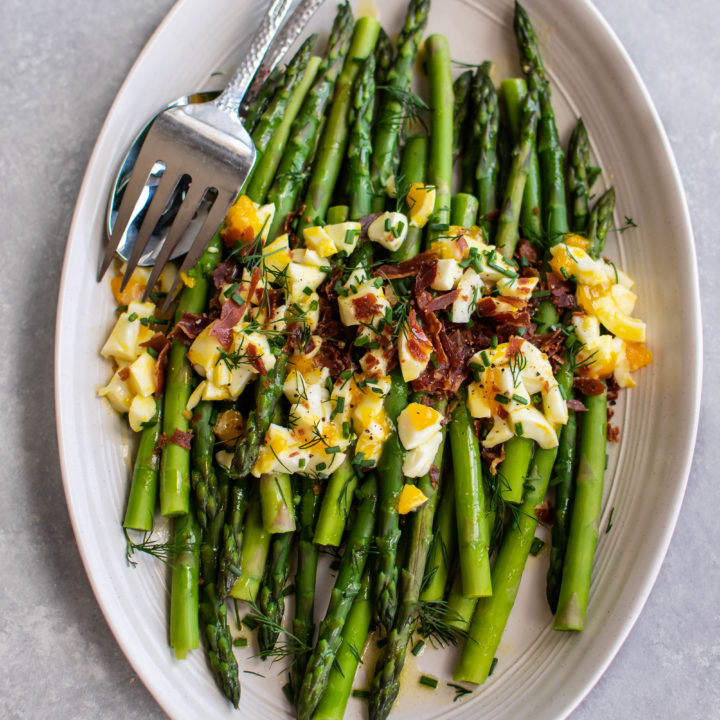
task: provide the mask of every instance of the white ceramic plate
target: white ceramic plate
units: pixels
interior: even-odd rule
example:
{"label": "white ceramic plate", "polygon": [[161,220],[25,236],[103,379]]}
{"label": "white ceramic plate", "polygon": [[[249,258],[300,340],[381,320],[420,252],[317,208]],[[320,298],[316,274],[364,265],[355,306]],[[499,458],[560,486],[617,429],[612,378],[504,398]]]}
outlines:
{"label": "white ceramic plate", "polygon": [[[538,720],[565,717],[581,701],[613,658],[642,609],[664,557],[681,504],[695,439],[701,375],[700,309],[692,234],[680,180],[668,142],[641,79],[611,30],[589,2],[574,0],[528,0],[527,6],[537,28],[554,87],[554,102],[564,140],[577,113],[586,118],[597,162],[606,172],[600,183],[616,185],[619,217],[632,216],[640,227],[612,239],[607,250],[638,283],[638,316],[647,319],[655,363],[639,374],[639,388],[622,394],[615,421],[622,426],[622,444],[612,452],[586,630],[576,635],[553,633],[543,591],[547,551],[531,559],[501,648],[496,673],[485,686],[456,704],[446,686],[434,692],[417,686],[416,669],[409,666],[394,718],[534,717]],[[161,706],[174,718],[238,717],[215,687],[201,650],[182,663],[174,660],[166,640],[167,576],[163,566],[146,558],[135,570],[126,567],[121,522],[128,484],[130,457],[127,426],[96,398],[93,390],[108,379],[109,366],[97,355],[112,322],[114,304],[107,286],[94,283],[109,185],[126,148],[147,117],[172,98],[216,84],[209,75],[234,68],[261,13],[256,2],[234,0],[180,0],[162,23],[133,67],[112,108],[95,147],[77,203],[66,252],[59,302],[56,344],[56,390],[58,433],[67,501],[79,548],[93,589],[118,643]],[[519,74],[510,0],[435,0],[428,31],[448,34],[454,59],[469,62],[494,59],[498,78]],[[262,672],[266,679],[243,673],[242,717],[285,718],[291,711],[279,690],[281,667],[247,661],[239,652],[241,668]],[[382,22],[392,34],[400,27],[406,0],[382,0]],[[419,666],[436,674],[452,667],[453,652],[423,654]],[[335,5],[330,0],[310,25],[326,34]],[[351,699],[348,717],[364,717],[362,702]],[[611,506],[615,508],[612,533],[604,534]]]}

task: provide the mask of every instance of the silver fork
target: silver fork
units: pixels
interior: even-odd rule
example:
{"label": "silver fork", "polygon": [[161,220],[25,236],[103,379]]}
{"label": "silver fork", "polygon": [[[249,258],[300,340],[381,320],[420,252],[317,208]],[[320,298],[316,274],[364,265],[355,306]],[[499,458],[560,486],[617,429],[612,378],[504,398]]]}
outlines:
{"label": "silver fork", "polygon": [[[170,228],[155,269],[159,273],[182,236],[207,192],[213,190],[216,194],[207,216],[179,271],[185,272],[194,266],[222,221],[253,167],[256,154],[254,146],[238,115],[238,108],[273,38],[292,4],[292,0],[274,0],[246,55],[223,92],[212,102],[169,108],[158,115],[149,130],[136,161],[122,200],[109,242],[99,268],[98,279],[102,278],[111,262],[154,165],[161,161],[165,169],[138,233],[121,286],[126,286],[159,219],[181,182],[190,182],[184,199]],[[168,297],[174,296],[175,287]]]}

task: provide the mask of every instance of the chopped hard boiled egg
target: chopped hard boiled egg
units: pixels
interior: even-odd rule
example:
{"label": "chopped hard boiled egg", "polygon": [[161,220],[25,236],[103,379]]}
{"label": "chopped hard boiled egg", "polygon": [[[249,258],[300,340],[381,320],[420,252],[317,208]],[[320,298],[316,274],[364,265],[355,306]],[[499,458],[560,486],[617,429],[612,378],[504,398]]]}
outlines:
{"label": "chopped hard boiled egg", "polygon": [[402,468],[404,477],[421,477],[428,474],[430,470],[443,438],[441,430],[438,430],[426,443],[409,451],[405,457]]}
{"label": "chopped hard boiled egg", "polygon": [[409,209],[408,215],[410,224],[419,228],[423,228],[427,222],[434,209],[436,192],[435,187],[414,181],[411,185],[406,197],[406,201]]}
{"label": "chopped hard boiled egg", "polygon": [[368,236],[370,240],[379,244],[383,247],[390,251],[398,250],[402,245],[407,234],[408,226],[408,219],[404,214],[396,212],[384,212],[371,223],[368,229]]}
{"label": "chopped hard boiled egg", "polygon": [[432,407],[419,403],[411,403],[403,409],[398,417],[398,432],[401,442],[405,449],[412,450],[429,441],[433,435],[441,431],[443,415]]}
{"label": "chopped hard boiled egg", "polygon": [[417,486],[410,484],[405,484],[401,491],[398,502],[398,513],[401,515],[407,514],[425,503],[428,499],[422,491]]}

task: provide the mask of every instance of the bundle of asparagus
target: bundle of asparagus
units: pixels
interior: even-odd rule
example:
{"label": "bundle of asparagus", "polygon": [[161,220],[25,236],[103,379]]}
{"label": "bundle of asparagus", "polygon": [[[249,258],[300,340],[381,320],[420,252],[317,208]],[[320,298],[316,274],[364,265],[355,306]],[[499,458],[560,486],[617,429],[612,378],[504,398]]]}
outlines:
{"label": "bundle of asparagus", "polygon": [[[528,14],[516,3],[515,26],[524,78],[504,80],[498,94],[488,61],[460,74],[453,85],[448,38],[434,34],[424,41],[430,104],[411,92],[413,66],[427,23],[430,0],[411,0],[395,49],[375,18],[354,18],[347,4],[340,5],[323,56],[313,55],[316,37],[308,38],[288,64],[268,80],[248,119],[259,160],[224,224],[184,282],[169,333],[153,302],[138,303],[147,279],[139,269],[123,293],[113,284],[121,315],[102,352],[118,365],[111,381],[101,392],[140,435],[125,521],[129,548],[168,554],[171,566],[170,643],[179,659],[198,646],[201,630],[211,670],[227,699],[238,707],[241,689],[225,600],[249,602],[261,657],[291,656],[289,694],[301,720],[343,717],[364,646],[374,631],[382,643],[368,696],[370,718],[386,718],[396,700],[406,653],[414,636],[436,644],[463,644],[453,680],[482,685],[492,670],[551,483],[556,507],[546,593],[558,630],[581,630],[585,619],[605,467],[608,407],[618,387],[632,386],[630,372],[649,362],[644,323],[632,317],[631,279],[600,256],[613,221],[615,197],[612,187],[591,207],[591,187],[600,170],[591,166],[587,129],[580,118],[565,158],[555,123],[548,78]],[[318,555],[321,547],[342,548],[328,606],[315,630]],[[158,496],[161,515],[172,522],[171,541],[163,549],[149,541]],[[453,195],[453,161],[460,158],[460,190]],[[286,596],[295,595],[292,618],[286,618]],[[142,543],[130,540],[133,530],[146,533]],[[162,276],[154,298],[169,284]]]}

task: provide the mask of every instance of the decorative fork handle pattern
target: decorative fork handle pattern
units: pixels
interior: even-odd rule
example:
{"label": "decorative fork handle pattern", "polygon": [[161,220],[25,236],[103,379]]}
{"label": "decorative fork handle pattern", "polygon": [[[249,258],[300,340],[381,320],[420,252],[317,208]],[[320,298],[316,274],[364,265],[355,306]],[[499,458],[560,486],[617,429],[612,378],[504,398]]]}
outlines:
{"label": "decorative fork handle pattern", "polygon": [[262,62],[246,92],[240,106],[240,114],[243,118],[247,113],[249,107],[256,98],[262,85],[273,70],[282,59],[315,12],[325,0],[302,0],[296,8],[286,23],[271,43]]}
{"label": "decorative fork handle pattern", "polygon": [[273,0],[271,5],[260,27],[255,34],[251,46],[223,92],[213,103],[221,109],[236,116],[240,104],[277,31],[288,12],[293,0]]}

